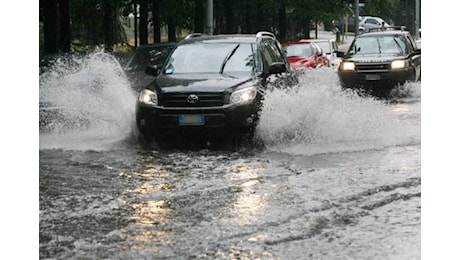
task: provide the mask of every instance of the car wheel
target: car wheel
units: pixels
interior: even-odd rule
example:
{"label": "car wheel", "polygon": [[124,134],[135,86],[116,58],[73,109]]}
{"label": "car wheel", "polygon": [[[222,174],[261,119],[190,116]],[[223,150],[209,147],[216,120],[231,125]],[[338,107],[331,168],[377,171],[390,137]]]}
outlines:
{"label": "car wheel", "polygon": [[250,127],[250,128],[242,130],[240,129],[234,130],[229,136],[227,143],[227,148],[231,150],[239,150],[245,148],[251,147],[253,145],[255,128],[254,127]]}

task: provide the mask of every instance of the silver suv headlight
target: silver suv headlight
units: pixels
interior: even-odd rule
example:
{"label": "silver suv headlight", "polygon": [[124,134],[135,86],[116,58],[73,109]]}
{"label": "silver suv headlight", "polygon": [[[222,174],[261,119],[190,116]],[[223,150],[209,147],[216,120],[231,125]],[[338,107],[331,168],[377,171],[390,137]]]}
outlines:
{"label": "silver suv headlight", "polygon": [[406,60],[396,60],[392,61],[391,65],[391,69],[400,69],[409,67],[409,62]]}
{"label": "silver suv headlight", "polygon": [[139,95],[139,99],[138,99],[140,103],[151,105],[158,105],[158,97],[156,92],[148,89],[145,89],[141,91]]}
{"label": "silver suv headlight", "polygon": [[354,71],[355,69],[355,64],[354,62],[344,61],[341,64],[341,70],[344,71]]}
{"label": "silver suv headlight", "polygon": [[233,92],[230,97],[230,104],[238,104],[238,105],[250,103],[255,99],[257,93],[257,89],[254,87],[247,87]]}

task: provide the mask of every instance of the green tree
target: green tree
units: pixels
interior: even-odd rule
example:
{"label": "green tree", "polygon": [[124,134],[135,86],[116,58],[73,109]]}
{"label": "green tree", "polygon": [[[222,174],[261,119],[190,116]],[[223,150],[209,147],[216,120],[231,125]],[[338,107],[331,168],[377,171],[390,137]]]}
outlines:
{"label": "green tree", "polygon": [[43,11],[41,18],[43,22],[44,38],[44,54],[50,54],[58,52],[58,46],[57,42],[58,32],[58,26],[57,15],[58,9],[56,0],[40,0],[40,7]]}

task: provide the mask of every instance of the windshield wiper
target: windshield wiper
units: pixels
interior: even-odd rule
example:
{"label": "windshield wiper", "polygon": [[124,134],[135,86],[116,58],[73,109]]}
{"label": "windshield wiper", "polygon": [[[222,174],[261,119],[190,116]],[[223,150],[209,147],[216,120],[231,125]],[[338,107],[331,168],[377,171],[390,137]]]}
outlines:
{"label": "windshield wiper", "polygon": [[404,52],[403,48],[402,47],[398,41],[397,42],[396,38],[393,38],[393,39],[397,45],[400,51],[400,54],[403,54]]}
{"label": "windshield wiper", "polygon": [[227,55],[222,64],[220,71],[221,75],[223,73],[225,66],[228,61],[234,54],[238,48],[239,48],[240,44],[237,44],[235,48]]}

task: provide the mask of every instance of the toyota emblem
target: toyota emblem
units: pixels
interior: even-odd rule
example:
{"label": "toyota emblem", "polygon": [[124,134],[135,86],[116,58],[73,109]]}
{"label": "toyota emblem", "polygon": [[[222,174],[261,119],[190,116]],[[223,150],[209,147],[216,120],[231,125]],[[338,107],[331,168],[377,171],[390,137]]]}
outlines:
{"label": "toyota emblem", "polygon": [[193,94],[192,94],[188,96],[186,100],[187,100],[187,102],[191,104],[195,104],[197,103],[199,99],[197,95]]}

